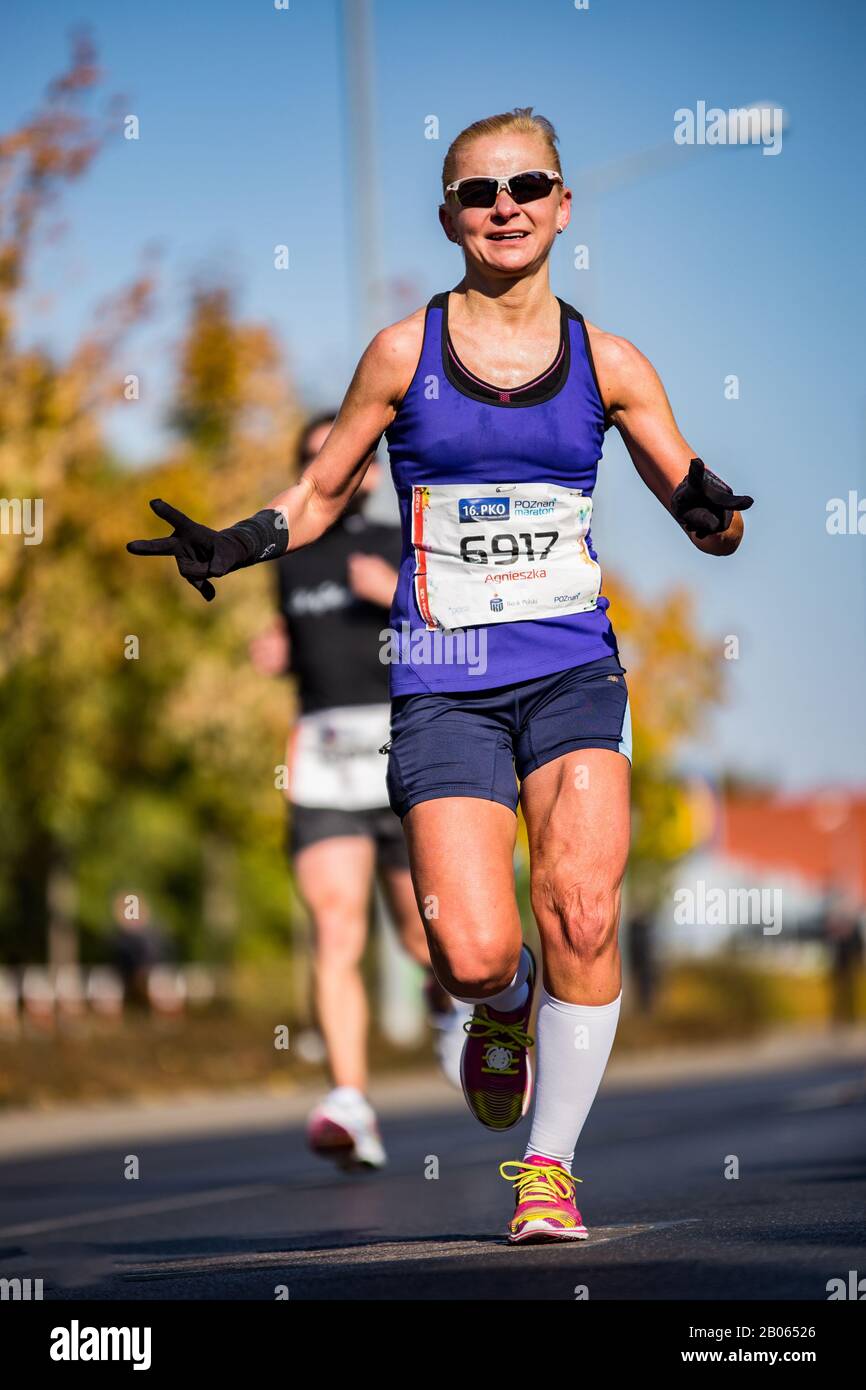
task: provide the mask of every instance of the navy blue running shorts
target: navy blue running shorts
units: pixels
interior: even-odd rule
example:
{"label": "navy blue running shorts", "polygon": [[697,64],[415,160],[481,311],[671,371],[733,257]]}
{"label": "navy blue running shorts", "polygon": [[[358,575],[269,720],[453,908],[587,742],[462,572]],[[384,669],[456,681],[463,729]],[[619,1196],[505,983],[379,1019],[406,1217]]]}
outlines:
{"label": "navy blue running shorts", "polygon": [[390,742],[388,748],[387,789],[392,810],[402,819],[413,806],[423,801],[454,796],[476,797],[498,802],[517,812],[519,782],[537,768],[569,752],[585,748],[605,748],[624,754],[631,762],[631,723],[625,672],[616,656],[609,656],[553,674],[508,686],[476,691],[414,693],[396,697],[392,702]]}
{"label": "navy blue running shorts", "polygon": [[399,822],[387,806],[370,809],[349,810],[333,807],[312,807],[290,804],[285,850],[291,859],[311,845],[336,837],[350,836],[370,839],[374,842],[377,867],[381,869],[408,869],[409,862],[405,839]]}

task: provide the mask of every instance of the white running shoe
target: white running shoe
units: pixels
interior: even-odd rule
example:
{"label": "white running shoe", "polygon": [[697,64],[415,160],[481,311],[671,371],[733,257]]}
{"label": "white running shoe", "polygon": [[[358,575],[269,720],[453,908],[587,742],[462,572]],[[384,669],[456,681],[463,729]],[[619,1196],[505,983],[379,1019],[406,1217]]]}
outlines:
{"label": "white running shoe", "polygon": [[453,1008],[446,1012],[431,1012],[428,1016],[430,1025],[434,1032],[433,1043],[435,1052],[442,1071],[448,1082],[458,1090],[462,1090],[461,1073],[461,1057],[467,1037],[464,1026],[472,1016],[472,1006],[455,1000]]}
{"label": "white running shoe", "polygon": [[387,1156],[380,1138],[375,1113],[367,1100],[359,1091],[349,1087],[337,1087],[311,1113],[307,1126],[307,1137],[311,1149],[320,1155],[334,1159],[340,1167],[347,1169],[362,1167],[376,1169],[382,1168],[387,1163]]}

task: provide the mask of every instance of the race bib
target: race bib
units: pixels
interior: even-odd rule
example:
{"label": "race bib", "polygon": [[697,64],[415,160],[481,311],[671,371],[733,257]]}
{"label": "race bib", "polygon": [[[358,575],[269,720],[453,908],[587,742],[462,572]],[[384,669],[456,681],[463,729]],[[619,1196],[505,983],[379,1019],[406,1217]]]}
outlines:
{"label": "race bib", "polygon": [[290,762],[289,793],[290,800],[302,806],[356,810],[375,809],[389,804],[384,772],[386,761],[378,751],[390,736],[390,708],[387,703],[373,706],[343,707],[302,715],[295,729]]}
{"label": "race bib", "polygon": [[591,558],[586,540],[592,513],[592,500],[577,489],[546,483],[502,483],[476,486],[460,484],[414,486],[412,498],[412,540],[415,558],[415,591],[418,609],[428,629],[452,629],[484,624],[539,619],[595,609],[602,579],[599,564]]}

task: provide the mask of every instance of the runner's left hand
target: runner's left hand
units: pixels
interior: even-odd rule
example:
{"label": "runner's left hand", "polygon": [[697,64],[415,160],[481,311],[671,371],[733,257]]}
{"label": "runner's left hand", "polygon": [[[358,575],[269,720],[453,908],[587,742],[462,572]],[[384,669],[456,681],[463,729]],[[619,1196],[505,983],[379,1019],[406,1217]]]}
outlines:
{"label": "runner's left hand", "polygon": [[743,511],[752,506],[754,499],[747,495],[736,495],[726,483],[705,466],[702,460],[695,458],[690,463],[688,474],[673,492],[670,507],[672,514],[685,530],[692,533],[699,539],[726,531],[730,526],[734,511]]}

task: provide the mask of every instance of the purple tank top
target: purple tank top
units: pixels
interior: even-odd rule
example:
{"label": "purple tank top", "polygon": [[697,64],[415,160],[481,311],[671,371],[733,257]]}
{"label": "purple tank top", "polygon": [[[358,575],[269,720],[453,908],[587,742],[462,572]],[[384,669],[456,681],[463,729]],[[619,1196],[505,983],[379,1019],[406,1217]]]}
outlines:
{"label": "purple tank top", "polygon": [[[434,295],[427,306],[422,351],[413,379],[386,434],[393,480],[400,504],[403,544],[398,583],[392,608],[387,656],[392,696],[431,691],[466,691],[507,686],[617,654],[616,640],[607,614],[608,600],[600,596],[594,609],[544,618],[484,624],[483,635],[470,629],[454,634],[428,631],[416,597],[416,554],[412,541],[412,486],[465,483],[470,498],[486,483],[553,483],[592,495],[607,424],[582,314],[560,300],[566,361],[549,394],[524,404],[473,397],[451,366],[447,348],[447,293]],[[597,558],[589,534],[585,539],[593,561]]]}

